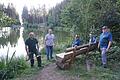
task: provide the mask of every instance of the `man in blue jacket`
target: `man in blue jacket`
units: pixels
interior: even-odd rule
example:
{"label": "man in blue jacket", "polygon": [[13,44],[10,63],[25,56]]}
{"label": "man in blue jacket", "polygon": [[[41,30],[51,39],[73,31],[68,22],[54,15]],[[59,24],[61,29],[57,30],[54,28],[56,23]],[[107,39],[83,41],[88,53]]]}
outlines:
{"label": "man in blue jacket", "polygon": [[81,41],[80,40],[79,35],[75,35],[75,38],[72,44],[72,47],[75,47],[81,45]]}
{"label": "man in blue jacket", "polygon": [[98,47],[98,49],[99,47],[101,51],[102,61],[103,67],[106,68],[107,67],[106,64],[107,62],[106,53],[109,49],[112,43],[112,35],[109,31],[108,27],[107,26],[103,26],[102,28],[102,32],[100,36]]}
{"label": "man in blue jacket", "polygon": [[90,32],[89,36],[90,34],[89,44],[94,43],[98,42],[96,40],[96,36],[91,34]]}

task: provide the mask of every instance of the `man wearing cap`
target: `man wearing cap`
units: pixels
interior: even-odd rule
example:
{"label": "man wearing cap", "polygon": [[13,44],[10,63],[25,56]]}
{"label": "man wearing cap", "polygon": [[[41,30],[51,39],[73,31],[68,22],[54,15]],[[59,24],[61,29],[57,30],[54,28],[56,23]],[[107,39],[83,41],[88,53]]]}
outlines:
{"label": "man wearing cap", "polygon": [[35,37],[35,36],[34,32],[30,32],[29,34],[29,38],[25,41],[25,47],[27,54],[28,55],[30,60],[31,66],[32,68],[34,65],[34,53],[37,59],[38,65],[38,67],[41,67],[41,57],[39,53],[39,48],[38,41]]}
{"label": "man wearing cap", "polygon": [[103,26],[102,28],[102,32],[100,36],[98,47],[98,49],[99,47],[101,51],[102,61],[103,67],[106,68],[107,67],[106,64],[107,62],[106,53],[109,49],[112,43],[112,35],[109,31],[108,27],[107,26]]}

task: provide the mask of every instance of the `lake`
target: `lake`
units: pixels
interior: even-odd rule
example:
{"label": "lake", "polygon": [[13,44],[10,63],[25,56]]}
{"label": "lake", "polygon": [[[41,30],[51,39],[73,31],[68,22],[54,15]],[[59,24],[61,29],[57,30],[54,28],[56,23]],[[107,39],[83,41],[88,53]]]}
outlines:
{"label": "lake", "polygon": [[[26,56],[26,54],[27,54],[25,50],[25,46],[24,42],[28,37],[29,32],[33,31],[36,35],[35,37],[37,38],[39,42],[40,48],[41,49],[45,46],[43,45],[44,41],[44,37],[46,33],[47,35],[47,30],[39,29],[24,29],[24,27],[20,27],[19,29],[12,29],[9,27],[5,27],[7,28],[1,28],[0,31],[0,57],[5,56],[7,55],[7,51],[9,53],[9,57],[11,57],[14,51],[16,51],[15,56]],[[55,41],[56,46],[60,46],[63,47],[64,45],[69,43],[70,44],[72,43],[69,41],[73,39],[70,33],[65,31],[54,31],[56,42]]]}

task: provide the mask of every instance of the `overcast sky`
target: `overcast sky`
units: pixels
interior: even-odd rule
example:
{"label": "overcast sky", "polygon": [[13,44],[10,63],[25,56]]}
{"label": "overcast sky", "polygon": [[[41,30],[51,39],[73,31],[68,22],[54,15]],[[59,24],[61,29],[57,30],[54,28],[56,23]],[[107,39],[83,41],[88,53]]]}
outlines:
{"label": "overcast sky", "polygon": [[38,7],[38,5],[42,5],[41,6],[45,4],[47,9],[49,9],[54,6],[58,3],[59,3],[64,0],[0,0],[0,3],[4,3],[6,5],[9,3],[13,3],[17,11],[20,15],[22,14],[22,10],[24,5],[28,7],[28,9],[29,9],[34,6],[34,7]]}

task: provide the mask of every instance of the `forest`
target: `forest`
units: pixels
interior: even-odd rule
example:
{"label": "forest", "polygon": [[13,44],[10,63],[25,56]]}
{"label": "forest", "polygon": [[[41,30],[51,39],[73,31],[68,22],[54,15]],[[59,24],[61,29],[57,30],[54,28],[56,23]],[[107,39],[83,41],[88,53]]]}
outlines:
{"label": "forest", "polygon": [[13,25],[13,24],[17,25],[18,23],[20,26],[19,15],[18,13],[17,13],[15,8],[12,3],[9,3],[7,7],[3,4],[0,4],[0,27],[8,27]]}

